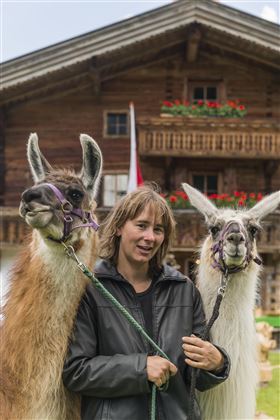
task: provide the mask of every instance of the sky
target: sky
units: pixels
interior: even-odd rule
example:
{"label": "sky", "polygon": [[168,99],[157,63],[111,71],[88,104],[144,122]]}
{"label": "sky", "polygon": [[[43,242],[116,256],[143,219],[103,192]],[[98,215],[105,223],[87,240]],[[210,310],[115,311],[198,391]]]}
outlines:
{"label": "sky", "polygon": [[[91,31],[161,6],[171,3],[171,0],[144,0],[138,1],[132,0],[49,0],[0,0],[0,62],[6,61]],[[280,23],[280,0],[265,1],[261,0],[220,0],[220,2],[276,23]]]}

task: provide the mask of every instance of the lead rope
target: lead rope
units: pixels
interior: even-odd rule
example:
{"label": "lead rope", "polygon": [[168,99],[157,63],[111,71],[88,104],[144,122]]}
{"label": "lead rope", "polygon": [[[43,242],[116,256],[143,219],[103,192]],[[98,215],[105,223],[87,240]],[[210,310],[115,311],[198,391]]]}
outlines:
{"label": "lead rope", "polygon": [[[209,340],[209,333],[211,328],[219,315],[219,311],[220,305],[225,294],[226,289],[228,282],[228,271],[226,270],[221,277],[221,284],[218,289],[216,301],[213,310],[212,315],[206,326],[201,338],[204,340]],[[190,397],[190,403],[188,420],[195,420],[194,413],[195,391],[197,377],[200,370],[196,368],[191,368],[191,374]]]}
{"label": "lead rope", "polygon": [[[102,284],[93,274],[88,268],[88,267],[79,260],[72,246],[67,246],[65,243],[61,242],[65,249],[67,256],[71,258],[76,262],[79,269],[91,280],[93,284],[102,294],[106,299],[110,301],[139,332],[153,347],[160,355],[168,360],[170,360],[166,354],[162,350],[149,336],[143,328],[134,318],[120,303]],[[156,395],[157,387],[154,383],[152,388],[151,405],[151,411],[150,420],[156,420]],[[161,391],[166,390],[168,386],[168,382],[158,389]]]}

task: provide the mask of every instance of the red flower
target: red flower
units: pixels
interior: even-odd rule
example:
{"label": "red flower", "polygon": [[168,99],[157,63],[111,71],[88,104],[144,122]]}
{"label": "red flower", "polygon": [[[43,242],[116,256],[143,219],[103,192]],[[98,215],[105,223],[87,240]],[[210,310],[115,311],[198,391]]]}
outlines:
{"label": "red flower", "polygon": [[249,196],[250,198],[255,199],[256,198],[256,194],[254,193],[250,193]]}
{"label": "red flower", "polygon": [[180,100],[176,100],[175,99],[174,104],[177,106],[181,104]]}
{"label": "red flower", "polygon": [[218,197],[218,195],[216,194],[213,194],[209,195],[209,198],[212,199],[217,199]]}
{"label": "red flower", "polygon": [[172,107],[173,105],[173,103],[169,101],[165,101],[167,100],[163,101],[163,105],[168,107]]}
{"label": "red flower", "polygon": [[188,199],[187,194],[183,191],[175,191],[175,195],[179,196],[180,197],[184,200],[187,200]]}
{"label": "red flower", "polygon": [[258,193],[257,196],[257,201],[258,201],[262,200],[263,196],[262,193]]}
{"label": "red flower", "polygon": [[241,196],[241,192],[237,191],[234,191],[234,196],[238,198],[239,197]]}
{"label": "red flower", "polygon": [[203,106],[204,105],[204,101],[202,100],[198,100],[197,104],[200,106]]}
{"label": "red flower", "polygon": [[239,110],[245,110],[245,106],[243,105],[239,105]]}
{"label": "red flower", "polygon": [[177,202],[177,197],[173,195],[172,194],[169,198],[170,202],[173,203]]}
{"label": "red flower", "polygon": [[185,106],[189,106],[190,104],[190,102],[186,100],[185,99],[184,104]]}
{"label": "red flower", "polygon": [[238,202],[238,206],[244,206],[244,202],[241,198]]}

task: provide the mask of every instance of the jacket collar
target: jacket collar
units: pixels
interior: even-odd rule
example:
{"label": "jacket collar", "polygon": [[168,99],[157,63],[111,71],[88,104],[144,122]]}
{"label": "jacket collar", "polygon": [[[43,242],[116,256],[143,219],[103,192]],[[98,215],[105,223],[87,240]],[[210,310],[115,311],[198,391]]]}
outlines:
{"label": "jacket collar", "polygon": [[[111,262],[107,260],[101,260],[96,264],[94,272],[96,276],[100,278],[112,278],[117,281],[126,281],[117,270],[115,266]],[[181,282],[186,282],[186,276],[181,273],[174,268],[164,264],[162,269],[160,273],[158,274],[158,278],[156,278],[156,282],[169,280],[167,281],[173,280]]]}

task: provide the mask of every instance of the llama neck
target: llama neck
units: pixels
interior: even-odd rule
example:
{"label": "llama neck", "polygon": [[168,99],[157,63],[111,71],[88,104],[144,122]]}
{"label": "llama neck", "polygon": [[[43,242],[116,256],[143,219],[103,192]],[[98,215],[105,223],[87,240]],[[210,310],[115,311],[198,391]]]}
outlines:
{"label": "llama neck", "polygon": [[[76,312],[78,304],[87,284],[87,280],[74,261],[69,259],[61,247],[48,248],[40,239],[37,232],[33,233],[31,244],[24,249],[17,262],[12,273],[7,301],[4,309],[3,340],[5,344],[4,355],[6,362],[11,371],[17,372],[18,381],[22,377],[25,383],[31,386],[47,367],[48,361],[62,369],[63,361]],[[93,262],[93,240],[77,250],[79,257],[89,265]],[[50,368],[49,378],[61,374],[61,370],[53,373]],[[31,356],[35,350],[37,354],[36,363]],[[46,336],[52,339],[46,341]],[[56,362],[54,358],[60,358]]]}

